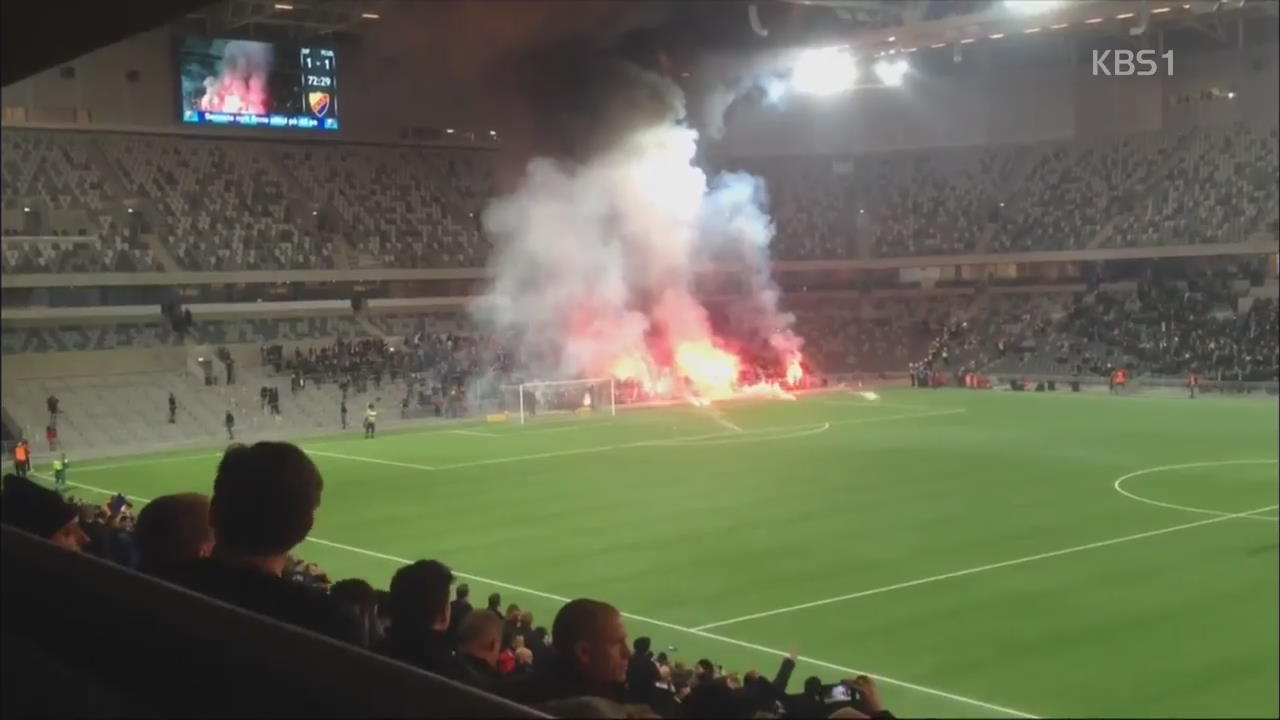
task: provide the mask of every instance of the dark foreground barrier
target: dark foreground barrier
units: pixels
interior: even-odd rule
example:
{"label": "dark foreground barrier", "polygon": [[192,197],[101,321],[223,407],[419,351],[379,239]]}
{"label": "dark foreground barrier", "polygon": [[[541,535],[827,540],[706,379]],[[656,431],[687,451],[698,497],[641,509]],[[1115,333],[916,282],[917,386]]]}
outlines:
{"label": "dark foreground barrier", "polygon": [[547,717],[535,711],[327,638],[275,622],[89,556],[69,552],[9,527],[3,527],[2,649],[2,717],[214,717]]}

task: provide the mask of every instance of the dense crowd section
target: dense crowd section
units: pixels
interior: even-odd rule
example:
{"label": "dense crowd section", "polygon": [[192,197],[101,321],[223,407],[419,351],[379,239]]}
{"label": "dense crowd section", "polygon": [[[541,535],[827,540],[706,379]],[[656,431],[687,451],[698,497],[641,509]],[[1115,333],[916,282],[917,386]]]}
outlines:
{"label": "dense crowd section", "polygon": [[755,159],[723,163],[761,175],[769,187],[777,233],[773,252],[780,259],[830,259],[856,256],[862,244],[868,256],[890,257],[1207,243],[1242,242],[1255,232],[1275,233],[1277,130],[1238,124],[1229,128],[1207,128],[1124,137],[977,148],[937,149],[838,159],[824,157]]}
{"label": "dense crowd section", "polygon": [[1280,319],[1275,298],[1251,294],[1263,273],[1258,263],[1228,263],[1222,267],[1179,277],[1161,277],[1158,272],[1137,283],[1083,284],[1077,288],[1042,288],[1037,292],[981,287],[965,292],[899,294],[831,302],[813,298],[794,306],[799,334],[807,338],[806,355],[815,366],[831,371],[899,371],[922,361],[954,375],[964,372],[984,372],[1002,375],[1042,374],[1104,376],[1120,366],[1137,375],[1181,376],[1191,371],[1211,380],[1275,382],[1280,376],[1280,358],[1275,330]]}
{"label": "dense crowd section", "polygon": [[302,450],[288,443],[262,442],[251,446],[233,445],[224,453],[215,475],[212,497],[191,493],[164,496],[148,502],[134,518],[132,499],[116,494],[100,507],[74,501],[19,474],[4,477],[3,522],[74,552],[87,552],[255,613],[373,651],[416,667],[563,717],[660,717],[681,718],[817,717],[890,718],[874,680],[862,675],[826,685],[817,675],[792,688],[797,654],[782,657],[775,672],[730,672],[706,657],[690,665],[671,658],[649,637],[630,638],[624,616],[610,603],[580,597],[561,606],[549,626],[537,624],[533,614],[490,594],[485,607],[473,607],[467,584],[455,584],[454,572],[439,560],[421,560],[398,568],[385,591],[360,578],[334,579],[316,566],[291,555],[312,529],[325,486],[319,470]]}
{"label": "dense crowd section", "polygon": [[[7,130],[3,135],[4,229],[4,242],[4,273],[160,270],[162,252],[181,270],[326,269],[361,266],[451,268],[484,266],[490,247],[479,218],[494,190],[490,155],[478,152],[335,144],[285,145],[180,137]],[[718,168],[746,170],[765,178],[777,231],[772,250],[778,259],[834,259],[1235,242],[1276,230],[1277,129],[1240,124],[1129,136],[976,148],[936,149],[837,159],[815,156],[718,161]]]}

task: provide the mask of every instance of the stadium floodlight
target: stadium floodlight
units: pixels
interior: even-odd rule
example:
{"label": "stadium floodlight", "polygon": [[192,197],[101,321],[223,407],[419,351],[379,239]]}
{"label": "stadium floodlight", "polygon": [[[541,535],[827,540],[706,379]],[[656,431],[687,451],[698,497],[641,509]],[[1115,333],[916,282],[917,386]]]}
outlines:
{"label": "stadium floodlight", "polygon": [[902,85],[904,76],[909,71],[909,64],[904,60],[901,59],[892,61],[877,61],[873,66],[873,71],[882,84],[889,87],[897,87]]}
{"label": "stadium floodlight", "polygon": [[1051,11],[1055,9],[1062,4],[1059,0],[1004,0],[1005,7],[1015,14],[1024,15],[1033,15]]}
{"label": "stadium floodlight", "polygon": [[802,51],[799,56],[792,70],[790,82],[791,88],[799,92],[815,95],[832,95],[852,88],[857,78],[857,69],[855,60],[844,47],[829,47]]}

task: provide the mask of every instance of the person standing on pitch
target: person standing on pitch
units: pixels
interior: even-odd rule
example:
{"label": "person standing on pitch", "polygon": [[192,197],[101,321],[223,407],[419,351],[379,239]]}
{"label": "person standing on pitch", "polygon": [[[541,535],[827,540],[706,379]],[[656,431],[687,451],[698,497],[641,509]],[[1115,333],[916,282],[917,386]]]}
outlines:
{"label": "person standing on pitch", "polygon": [[67,489],[67,474],[69,463],[66,458],[66,454],[62,453],[59,457],[54,459],[52,464],[56,490],[61,493],[65,493]]}
{"label": "person standing on pitch", "polygon": [[366,411],[364,423],[365,439],[376,437],[376,422],[377,412],[373,403],[370,403]]}
{"label": "person standing on pitch", "polygon": [[347,415],[348,417],[348,411],[345,396],[340,401],[340,410],[341,428],[344,430],[348,428]]}
{"label": "person standing on pitch", "polygon": [[26,478],[30,468],[30,456],[31,451],[28,441],[23,437],[15,447],[13,451],[15,472],[19,477]]}
{"label": "person standing on pitch", "polygon": [[230,409],[228,409],[225,414],[224,423],[228,434],[229,440],[234,440],[233,428],[235,423],[235,419]]}
{"label": "person standing on pitch", "polygon": [[168,418],[168,424],[176,424],[176,411],[177,405],[175,396],[171,391],[168,396],[168,409],[169,413]]}
{"label": "person standing on pitch", "polygon": [[1189,396],[1191,399],[1195,399],[1199,383],[1199,378],[1194,372],[1188,373],[1188,381],[1187,381],[1189,392]]}

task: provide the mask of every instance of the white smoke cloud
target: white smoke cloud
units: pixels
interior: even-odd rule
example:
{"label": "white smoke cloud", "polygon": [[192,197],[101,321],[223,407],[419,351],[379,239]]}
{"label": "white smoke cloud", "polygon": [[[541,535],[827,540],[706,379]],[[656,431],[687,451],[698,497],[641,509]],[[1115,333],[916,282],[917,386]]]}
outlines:
{"label": "white smoke cloud", "polygon": [[[763,180],[744,173],[725,173],[709,178],[695,163],[699,133],[681,123],[682,111],[630,132],[604,151],[580,164],[541,158],[531,162],[517,191],[492,201],[482,218],[496,249],[490,263],[495,282],[489,294],[471,308],[481,326],[512,344],[521,373],[530,378],[580,377],[608,375],[622,358],[641,358],[647,366],[672,367],[677,348],[686,343],[710,343],[716,346],[768,342],[781,354],[799,349],[799,340],[789,333],[792,318],[777,311],[777,291],[769,271],[769,245],[774,233]],[[705,305],[694,290],[696,276],[718,264],[731,264],[745,271],[749,293],[734,313],[750,318],[745,337],[715,338]]]}

